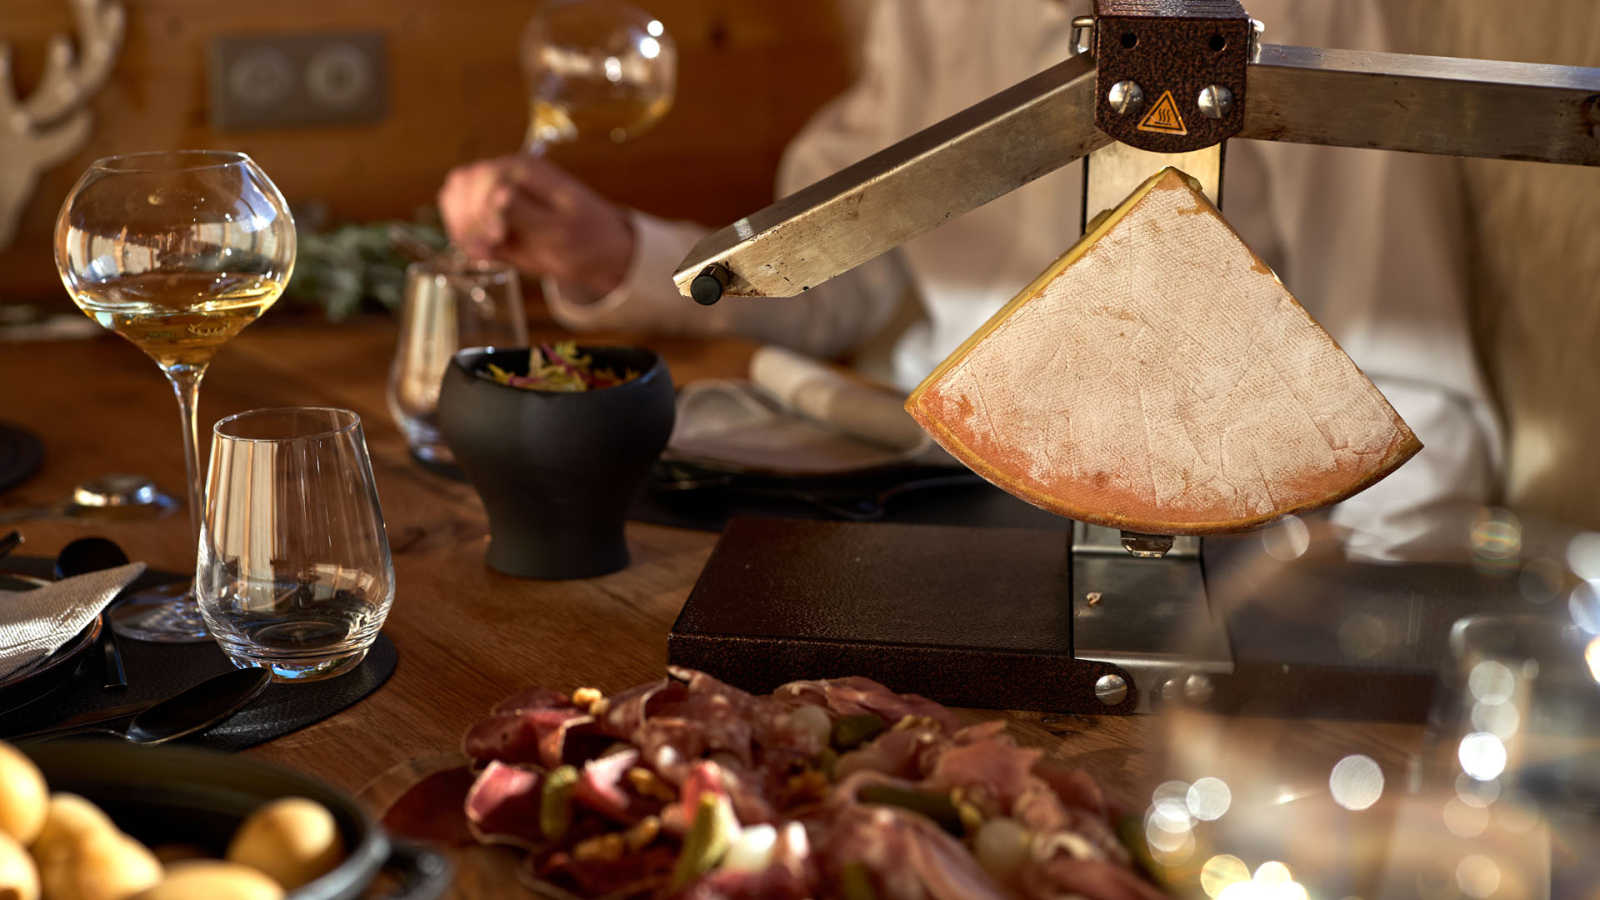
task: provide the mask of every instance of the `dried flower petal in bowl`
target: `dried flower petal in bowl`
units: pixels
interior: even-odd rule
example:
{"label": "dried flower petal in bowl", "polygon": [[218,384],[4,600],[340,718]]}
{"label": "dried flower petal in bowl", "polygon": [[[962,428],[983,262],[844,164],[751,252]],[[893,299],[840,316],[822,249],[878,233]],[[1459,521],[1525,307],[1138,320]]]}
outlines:
{"label": "dried flower petal in bowl", "polygon": [[529,351],[528,373],[519,375],[511,373],[492,363],[478,374],[500,384],[527,389],[557,392],[581,392],[618,386],[638,378],[640,373],[632,369],[625,369],[620,377],[610,368],[593,369],[592,356],[580,352],[575,342],[567,341],[554,344],[542,343]]}

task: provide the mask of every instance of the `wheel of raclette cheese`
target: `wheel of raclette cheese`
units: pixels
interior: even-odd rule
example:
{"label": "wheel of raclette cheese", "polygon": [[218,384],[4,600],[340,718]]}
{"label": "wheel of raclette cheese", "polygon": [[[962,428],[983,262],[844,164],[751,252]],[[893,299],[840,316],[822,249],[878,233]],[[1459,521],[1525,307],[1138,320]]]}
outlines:
{"label": "wheel of raclette cheese", "polygon": [[1155,534],[1208,534],[1247,530],[1283,515],[1333,504],[1377,482],[1421,449],[1419,441],[1378,390],[1240,238],[1186,175],[1169,168],[1152,178],[972,336],[910,395],[906,408],[942,446],[985,478],[1030,503],[1065,516],[1123,530]]}

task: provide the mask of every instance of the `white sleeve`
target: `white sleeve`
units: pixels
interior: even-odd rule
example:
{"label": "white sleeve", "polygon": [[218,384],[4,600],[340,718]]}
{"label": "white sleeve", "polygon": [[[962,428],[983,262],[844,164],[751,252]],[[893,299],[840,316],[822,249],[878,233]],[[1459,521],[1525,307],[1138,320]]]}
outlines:
{"label": "white sleeve", "polygon": [[[895,313],[910,281],[898,252],[883,255],[792,298],[727,298],[707,308],[679,294],[670,276],[707,229],[687,223],[669,222],[632,210],[636,249],[623,284],[609,295],[591,303],[575,302],[568,287],[545,280],[545,296],[557,322],[575,330],[645,330],[694,335],[738,335],[824,357],[839,355],[881,330]],[[786,149],[777,184],[781,195],[823,178],[894,141],[885,131],[882,106],[893,101],[907,79],[899,71],[904,31],[898,20],[905,13],[899,0],[885,0],[874,13],[866,35],[868,51],[860,81],[823,108]]]}
{"label": "white sleeve", "polygon": [[822,357],[838,356],[882,327],[894,311],[907,282],[897,257],[879,258],[794,298],[726,298],[707,308],[680,294],[670,276],[706,230],[690,223],[665,221],[631,210],[636,239],[634,255],[622,286],[590,304],[575,299],[573,288],[546,277],[542,283],[545,299],[556,321],[574,331],[637,330],[673,334],[715,336],[736,335]]}
{"label": "white sleeve", "polygon": [[[1467,231],[1455,159],[1368,150],[1243,141],[1230,146],[1228,179],[1233,198],[1228,217],[1253,246],[1258,246],[1294,294],[1386,396],[1425,448],[1388,478],[1335,508],[1332,521],[1354,530],[1347,551],[1364,558],[1393,558],[1425,549],[1430,554],[1463,544],[1462,509],[1493,501],[1502,451],[1500,427],[1489,388],[1473,349],[1468,318]],[[1274,42],[1380,51],[1395,49],[1383,6],[1373,0],[1251,0],[1252,13],[1267,22],[1267,37]]]}

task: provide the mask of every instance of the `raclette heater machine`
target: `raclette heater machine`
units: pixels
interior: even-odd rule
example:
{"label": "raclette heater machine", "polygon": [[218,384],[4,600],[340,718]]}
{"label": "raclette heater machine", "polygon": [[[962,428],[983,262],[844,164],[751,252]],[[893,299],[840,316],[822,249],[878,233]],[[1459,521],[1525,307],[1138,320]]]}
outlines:
{"label": "raclette heater machine", "polygon": [[[1460,616],[1516,602],[1501,582],[1477,578],[1470,569],[1439,565],[1363,566],[1325,558],[1281,566],[1258,553],[1262,541],[1126,533],[1077,521],[1064,542],[1059,532],[743,519],[731,522],[669,636],[669,659],[761,692],[791,679],[859,674],[954,705],[1125,715],[1177,700],[1222,711],[1422,719],[1450,623]],[[1591,166],[1600,165],[1600,70],[1581,68],[1270,45],[1238,0],[1096,0],[1095,15],[1074,20],[1075,56],[705,238],[674,276],[680,290],[706,305],[727,297],[790,297],[1072,161],[1086,157],[1084,219],[1113,207],[1154,173],[1170,165],[1192,175],[1215,203],[1221,200],[1224,143],[1239,138]],[[1402,637],[1352,655],[1347,626],[1353,621]]]}

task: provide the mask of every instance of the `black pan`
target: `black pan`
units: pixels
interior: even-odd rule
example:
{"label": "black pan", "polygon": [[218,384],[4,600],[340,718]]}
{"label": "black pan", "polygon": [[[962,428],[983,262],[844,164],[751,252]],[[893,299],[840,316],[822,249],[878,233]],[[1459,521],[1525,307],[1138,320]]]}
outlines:
{"label": "black pan", "polygon": [[[102,617],[97,617],[86,628],[64,644],[48,657],[16,673],[0,678],[0,712],[6,712],[34,700],[55,689],[76,672],[82,659],[95,644],[103,626]],[[15,591],[32,589],[46,583],[38,580],[8,573],[0,573],[0,590]]]}
{"label": "black pan", "polygon": [[434,900],[450,883],[450,868],[443,855],[419,845],[395,842],[350,798],[309,777],[254,760],[196,748],[169,745],[144,747],[109,741],[58,741],[19,745],[37,763],[52,790],[79,794],[96,803],[126,832],[150,846],[173,843],[197,845],[220,857],[235,830],[246,816],[269,801],[287,796],[306,797],[330,809],[343,834],[349,856],[337,869],[293,893],[294,900],[355,900],[383,873],[400,888],[394,896],[415,900]]}

